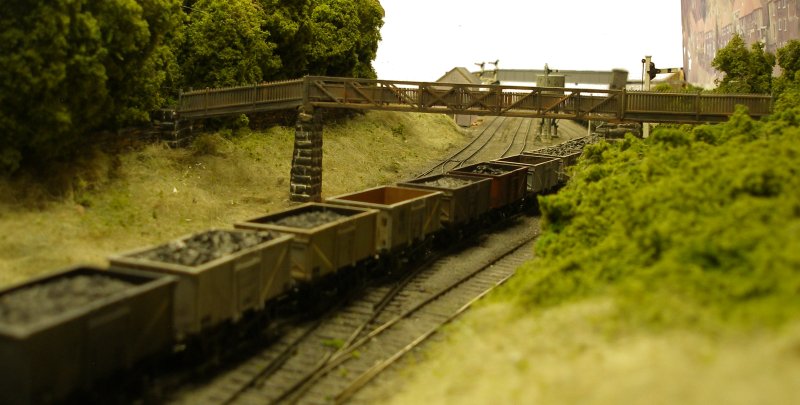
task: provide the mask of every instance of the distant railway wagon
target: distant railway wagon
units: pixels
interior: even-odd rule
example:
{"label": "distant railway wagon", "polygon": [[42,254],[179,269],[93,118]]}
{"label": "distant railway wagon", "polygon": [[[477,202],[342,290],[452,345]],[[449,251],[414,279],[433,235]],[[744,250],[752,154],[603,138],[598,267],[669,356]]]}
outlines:
{"label": "distant railway wagon", "polygon": [[309,283],[333,274],[346,267],[355,265],[359,262],[376,254],[376,230],[377,210],[317,203],[308,203],[297,207],[254,218],[235,224],[236,229],[267,230],[293,235],[291,254],[291,276],[298,282]]}
{"label": "distant railway wagon", "polygon": [[527,191],[529,194],[540,193],[553,189],[559,182],[559,176],[558,172],[560,168],[562,160],[556,157],[551,157],[521,154],[498,159],[494,161],[499,163],[510,164],[521,166],[527,168]]}
{"label": "distant railway wagon", "polygon": [[491,180],[490,197],[490,209],[499,209],[513,205],[523,200],[526,194],[526,186],[527,168],[516,165],[490,162],[484,162],[463,167],[458,169],[452,170],[447,173],[454,174],[487,178]]}
{"label": "distant railway wagon", "polygon": [[445,175],[435,175],[399,183],[397,185],[401,187],[416,188],[433,190],[442,192],[440,208],[440,220],[444,227],[452,227],[467,223],[483,216],[489,209],[491,180],[487,178],[481,178],[473,176]]}
{"label": "distant railway wagon", "polygon": [[90,388],[94,382],[110,378],[118,372],[132,367],[141,361],[169,348],[172,341],[173,295],[176,278],[155,273],[124,270],[106,270],[93,267],[73,267],[0,290],[0,404],[52,403],[62,401],[77,390]]}
{"label": "distant railway wagon", "polygon": [[326,199],[328,203],[347,206],[351,206],[375,209],[379,211],[376,238],[376,248],[378,252],[389,252],[410,246],[416,242],[422,241],[440,230],[441,226],[439,207],[440,207],[442,193],[437,191],[391,186],[382,186],[358,192],[341,195]]}

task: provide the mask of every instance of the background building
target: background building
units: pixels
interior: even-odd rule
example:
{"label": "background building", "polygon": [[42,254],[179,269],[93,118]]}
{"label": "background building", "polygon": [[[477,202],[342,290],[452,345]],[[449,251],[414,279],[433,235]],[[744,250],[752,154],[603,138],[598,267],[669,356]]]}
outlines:
{"label": "background building", "polygon": [[798,39],[800,35],[800,0],[682,0],[683,47],[684,69],[686,73],[686,80],[691,83],[708,87],[714,86],[714,81],[719,74],[711,67],[711,63],[718,49],[723,48],[736,32],[749,44],[759,41],[765,44],[767,51],[774,53],[790,39]]}

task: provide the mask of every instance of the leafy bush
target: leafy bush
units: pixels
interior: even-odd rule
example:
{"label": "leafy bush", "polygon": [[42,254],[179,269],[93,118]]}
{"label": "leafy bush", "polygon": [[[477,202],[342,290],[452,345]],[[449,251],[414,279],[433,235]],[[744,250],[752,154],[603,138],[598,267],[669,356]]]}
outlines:
{"label": "leafy bush", "polygon": [[542,308],[577,299],[610,295],[619,303],[619,320],[660,326],[778,325],[800,314],[800,218],[800,132],[795,119],[799,107],[779,109],[775,117],[764,122],[752,121],[741,108],[727,124],[678,129],[657,129],[647,141],[629,136],[619,144],[600,143],[586,150],[569,184],[558,194],[540,198],[544,231],[537,245],[537,259],[524,268],[508,289],[525,308]]}

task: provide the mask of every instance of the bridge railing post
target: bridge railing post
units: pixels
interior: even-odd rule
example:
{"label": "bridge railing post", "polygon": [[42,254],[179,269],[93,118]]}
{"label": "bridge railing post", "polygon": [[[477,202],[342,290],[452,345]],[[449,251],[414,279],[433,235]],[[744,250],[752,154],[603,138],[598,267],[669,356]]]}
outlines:
{"label": "bridge railing post", "polygon": [[302,103],[303,105],[303,109],[307,112],[311,112],[313,108],[310,102],[310,98],[311,78],[308,76],[304,76],[303,81],[303,86],[302,95],[303,99]]}
{"label": "bridge railing post", "polygon": [[699,123],[701,111],[700,95],[700,92],[697,92],[695,96],[695,111],[696,113],[695,118]]}

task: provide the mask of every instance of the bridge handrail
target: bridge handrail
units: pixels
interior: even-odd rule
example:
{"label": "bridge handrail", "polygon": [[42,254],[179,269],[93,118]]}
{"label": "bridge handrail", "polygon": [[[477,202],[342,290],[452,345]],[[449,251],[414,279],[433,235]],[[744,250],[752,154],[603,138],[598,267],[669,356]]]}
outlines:
{"label": "bridge handrail", "polygon": [[179,96],[177,111],[182,114],[225,108],[232,108],[270,102],[302,102],[306,90],[306,86],[303,79],[260,83],[254,85],[211,88],[182,92]]}
{"label": "bridge handrail", "polygon": [[307,76],[302,79],[190,91],[181,94],[177,112],[184,117],[198,117],[291,108],[305,105],[310,108],[314,106],[377,109],[412,110],[426,112],[434,112],[531,116],[536,115],[560,118],[578,118],[618,120],[634,119],[647,122],[668,121],[679,115],[680,122],[718,120],[732,113],[738,104],[746,105],[753,116],[763,116],[771,113],[772,99],[769,95],[741,94],[669,93],[600,89],[537,87],[514,85],[489,85],[466,83],[423,82],[317,76]]}

